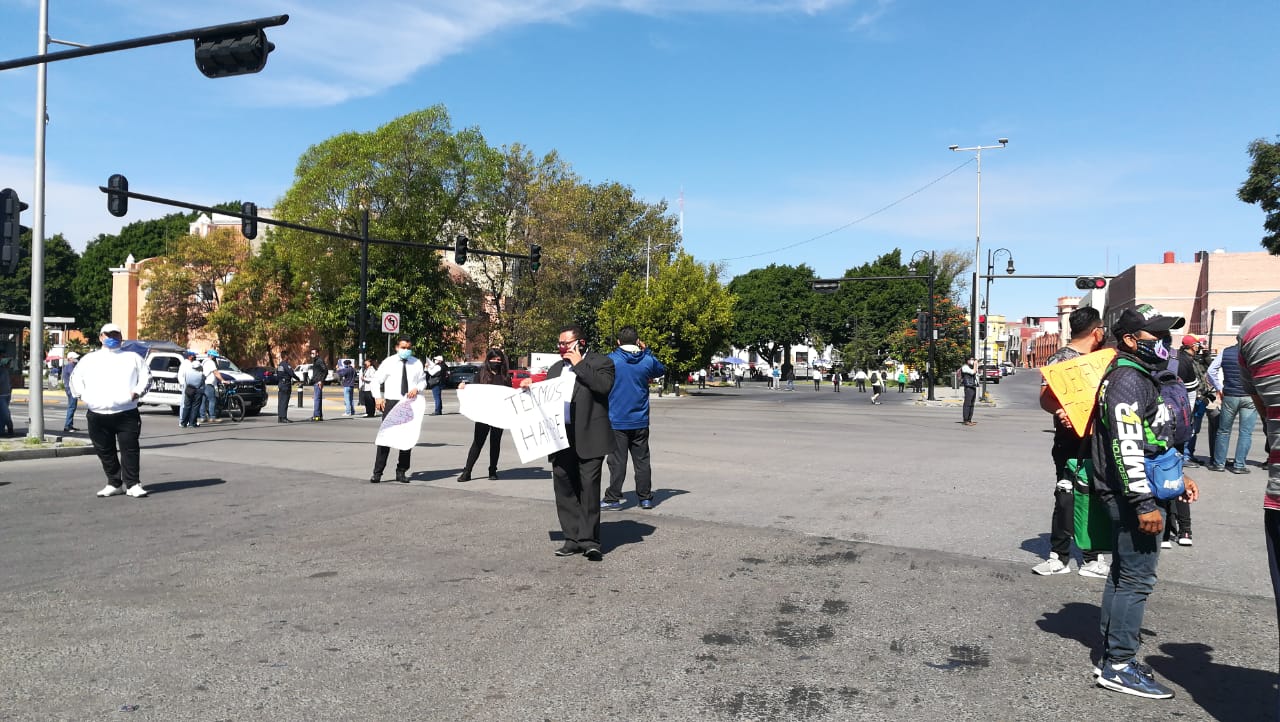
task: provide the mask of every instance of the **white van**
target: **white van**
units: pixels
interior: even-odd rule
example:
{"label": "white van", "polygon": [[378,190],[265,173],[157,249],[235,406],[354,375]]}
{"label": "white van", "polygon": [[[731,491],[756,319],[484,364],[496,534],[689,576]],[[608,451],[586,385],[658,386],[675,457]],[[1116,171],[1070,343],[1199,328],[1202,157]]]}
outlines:
{"label": "white van", "polygon": [[[124,342],[124,349],[143,355],[151,375],[151,382],[147,391],[139,400],[139,405],[169,406],[174,414],[178,413],[182,403],[185,384],[178,376],[178,370],[183,358],[184,348],[171,342],[161,341],[137,341],[132,340]],[[237,394],[244,400],[246,416],[258,415],[268,400],[264,384],[241,370],[227,358],[218,357],[218,367],[224,376],[233,379]]]}

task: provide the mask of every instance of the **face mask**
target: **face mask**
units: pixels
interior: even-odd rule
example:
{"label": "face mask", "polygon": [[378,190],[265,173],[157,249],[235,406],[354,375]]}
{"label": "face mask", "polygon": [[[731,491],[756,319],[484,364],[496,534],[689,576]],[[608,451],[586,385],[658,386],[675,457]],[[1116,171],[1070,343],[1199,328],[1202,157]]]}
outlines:
{"label": "face mask", "polygon": [[109,336],[103,340],[104,347],[109,350],[116,350],[121,346],[122,340]]}
{"label": "face mask", "polygon": [[1171,353],[1171,347],[1168,339],[1161,338],[1154,340],[1137,340],[1136,356],[1146,363],[1154,367],[1163,368],[1167,366]]}
{"label": "face mask", "polygon": [[501,362],[496,360],[490,360],[487,365],[492,369],[497,369],[501,367]]}
{"label": "face mask", "polygon": [[408,360],[412,355],[412,349],[399,349],[397,352],[398,357],[402,360]]}

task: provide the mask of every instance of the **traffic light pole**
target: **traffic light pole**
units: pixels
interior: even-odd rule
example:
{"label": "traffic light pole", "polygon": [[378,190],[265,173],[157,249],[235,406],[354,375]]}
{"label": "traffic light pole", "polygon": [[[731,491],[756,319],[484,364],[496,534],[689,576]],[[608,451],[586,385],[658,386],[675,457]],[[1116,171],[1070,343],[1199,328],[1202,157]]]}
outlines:
{"label": "traffic light pole", "polygon": [[[41,0],[39,8],[38,55],[8,61],[0,61],[0,71],[37,65],[37,93],[33,213],[31,245],[31,331],[28,380],[28,391],[40,390],[31,382],[38,376],[43,377],[44,359],[43,324],[44,300],[45,182],[45,140],[47,120],[47,65],[51,62],[191,39],[196,41],[197,65],[206,76],[213,77],[200,62],[201,38],[212,39],[225,38],[239,32],[256,33],[262,44],[260,62],[253,68],[245,67],[227,72],[225,68],[217,74],[222,75],[260,71],[272,46],[264,40],[263,28],[284,25],[288,20],[288,14],[241,22],[174,32],[90,46],[81,46],[74,49],[51,54],[46,51],[51,40],[48,31],[48,0]],[[30,393],[28,409],[29,415],[28,438],[44,439],[43,393]],[[65,45],[77,45],[66,41],[55,41]],[[239,59],[231,55],[233,65]]]}
{"label": "traffic light pole", "polygon": [[360,268],[361,276],[360,303],[358,323],[358,359],[360,374],[364,374],[364,362],[366,354],[367,329],[368,311],[368,262],[369,228],[370,213],[367,207],[362,211],[361,224],[361,257]]}

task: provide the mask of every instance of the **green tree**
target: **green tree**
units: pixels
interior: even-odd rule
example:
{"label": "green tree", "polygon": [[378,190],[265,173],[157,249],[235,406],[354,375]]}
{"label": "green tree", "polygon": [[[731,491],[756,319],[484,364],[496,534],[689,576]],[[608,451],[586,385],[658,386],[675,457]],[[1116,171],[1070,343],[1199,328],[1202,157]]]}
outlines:
{"label": "green tree", "polygon": [[734,296],[719,282],[719,271],[714,264],[704,266],[683,251],[651,281],[646,293],[644,278],[625,273],[619,278],[612,295],[600,308],[597,320],[601,328],[600,345],[607,348],[615,338],[617,330],[627,325],[635,326],[641,338],[668,369],[668,379],[677,378],[684,373],[707,364],[712,354],[724,348],[733,322]]}
{"label": "green tree", "polygon": [[[44,240],[44,316],[76,317],[78,323],[80,311],[73,288],[80,259],[62,235],[58,234]],[[0,311],[25,315],[30,315],[31,285],[31,233],[25,233],[22,238],[22,257],[13,276],[0,276]]]}
{"label": "green tree", "polygon": [[[946,375],[958,368],[969,355],[970,347],[970,328],[966,309],[955,304],[943,295],[936,300],[935,315],[938,338],[935,344],[935,354],[937,366],[936,378],[945,379]],[[915,319],[903,321],[898,329],[887,338],[885,345],[892,357],[920,369],[925,369],[928,356],[928,337],[922,338]]]}
{"label": "green tree", "polygon": [[[490,153],[477,129],[453,131],[447,111],[440,105],[400,117],[368,133],[343,133],[309,148],[298,161],[294,182],[276,208],[282,218],[340,232],[356,234],[363,209],[369,209],[371,237],[419,244],[442,243],[465,231],[474,178]],[[464,293],[451,281],[437,251],[399,246],[371,245],[369,249],[369,310],[375,315],[386,310],[402,313],[402,332],[414,339],[421,353],[443,347],[464,313]],[[299,306],[328,354],[355,341],[346,320],[358,310],[360,243],[289,230],[279,231],[280,261],[292,271],[295,290],[303,296]],[[379,338],[376,325],[371,323],[370,343]]]}
{"label": "green tree", "polygon": [[278,243],[274,237],[268,237],[226,285],[221,294],[219,307],[209,315],[208,326],[219,338],[222,352],[245,366],[268,365],[273,361],[271,354],[281,347],[299,347],[309,339],[308,315],[303,303],[305,297],[291,269],[282,261]]}
{"label": "green tree", "polygon": [[72,290],[79,306],[76,325],[91,338],[96,338],[98,329],[111,320],[112,288],[111,268],[123,266],[129,254],[139,261],[161,255],[165,252],[170,242],[188,233],[190,224],[198,215],[194,213],[173,213],[158,219],[134,222],[122,228],[118,235],[102,234],[88,243],[79,263],[76,275],[72,282]]}
{"label": "green tree", "polygon": [[172,251],[156,259],[145,270],[141,283],[146,287],[147,301],[140,320],[140,332],[145,337],[172,340],[185,346],[188,342],[191,332],[204,329],[213,314],[219,307],[223,290],[236,272],[247,264],[250,254],[250,244],[231,229],[212,231],[207,237],[183,236],[174,242]]}
{"label": "green tree", "polygon": [[731,280],[727,289],[736,296],[730,340],[738,348],[746,348],[773,363],[779,350],[783,350],[787,359],[790,355],[790,347],[804,341],[810,334],[816,295],[810,284],[815,277],[812,269],[803,264],[797,267],[773,264],[765,268],[752,270]]}
{"label": "green tree", "polygon": [[1280,142],[1270,142],[1260,138],[1249,143],[1248,152],[1252,159],[1248,177],[1238,190],[1238,198],[1245,203],[1257,204],[1266,215],[1263,225],[1265,232],[1260,243],[1272,254],[1280,254]]}

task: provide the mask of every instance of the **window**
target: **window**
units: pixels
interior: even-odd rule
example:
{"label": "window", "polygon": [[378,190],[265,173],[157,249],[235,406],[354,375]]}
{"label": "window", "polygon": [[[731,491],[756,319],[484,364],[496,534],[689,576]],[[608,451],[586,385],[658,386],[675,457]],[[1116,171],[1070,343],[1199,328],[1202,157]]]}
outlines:
{"label": "window", "polygon": [[1255,309],[1252,307],[1228,307],[1229,326],[1230,330],[1237,330],[1247,315]]}

